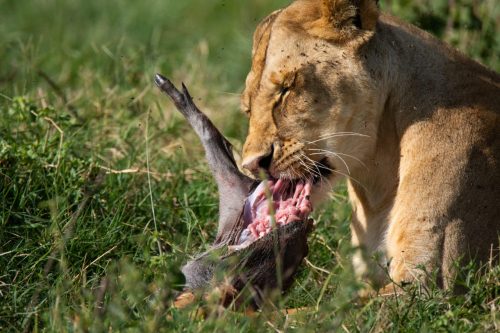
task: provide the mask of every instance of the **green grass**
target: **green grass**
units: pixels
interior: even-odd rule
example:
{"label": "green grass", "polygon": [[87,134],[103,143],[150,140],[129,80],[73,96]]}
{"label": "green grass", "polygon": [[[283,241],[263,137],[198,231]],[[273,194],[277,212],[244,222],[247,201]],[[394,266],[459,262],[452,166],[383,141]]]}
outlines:
{"label": "green grass", "polygon": [[[288,1],[280,0],[223,1],[219,0],[163,0],[121,1],[34,0],[30,1],[0,1],[0,231],[0,332],[120,331],[141,332],[176,331],[347,331],[351,332],[424,331],[486,332],[500,330],[500,268],[491,267],[484,276],[466,268],[463,281],[469,292],[457,297],[432,287],[423,291],[416,286],[399,299],[375,299],[364,305],[354,301],[359,286],[354,279],[350,262],[349,207],[343,185],[335,192],[330,203],[315,213],[317,229],[310,239],[310,255],[290,293],[279,302],[282,307],[311,307],[308,313],[289,319],[264,313],[252,319],[230,311],[204,320],[170,306],[183,281],[179,268],[190,256],[208,248],[215,234],[217,215],[217,190],[205,164],[200,143],[170,103],[151,84],[153,74],[160,71],[178,82],[185,80],[199,104],[238,148],[246,134],[246,119],[238,112],[238,99],[250,61],[251,34],[260,18]],[[476,26],[460,25],[470,18],[459,14],[450,31],[435,31],[479,59],[498,71],[498,10],[493,1],[484,1],[479,7],[484,23],[479,31]],[[429,28],[424,0],[406,7],[393,0],[389,6],[405,17]],[[436,8],[435,21],[447,16]]]}

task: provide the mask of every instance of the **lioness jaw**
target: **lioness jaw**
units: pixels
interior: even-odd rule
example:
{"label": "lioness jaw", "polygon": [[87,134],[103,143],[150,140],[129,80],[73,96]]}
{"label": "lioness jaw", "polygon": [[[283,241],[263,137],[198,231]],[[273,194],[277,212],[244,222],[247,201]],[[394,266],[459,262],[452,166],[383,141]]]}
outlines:
{"label": "lioness jaw", "polygon": [[[253,306],[259,306],[270,292],[287,290],[293,282],[293,278],[303,259],[308,253],[307,237],[313,226],[313,221],[307,217],[304,221],[283,224],[267,233],[263,233],[247,245],[241,243],[241,234],[251,221],[244,217],[245,207],[248,207],[248,197],[258,186],[259,182],[247,177],[239,171],[232,153],[232,146],[217,129],[206,115],[201,112],[194,103],[185,85],[181,93],[165,76],[158,74],[154,77],[156,85],[169,96],[200,138],[206,154],[206,158],[217,184],[219,193],[219,216],[217,236],[211,248],[187,263],[182,269],[186,279],[186,292],[204,291],[209,287],[220,287],[227,291],[221,294],[220,303],[225,306],[233,304],[249,304]],[[181,295],[175,305],[183,307],[196,299]],[[242,293],[245,289],[249,293]]]}

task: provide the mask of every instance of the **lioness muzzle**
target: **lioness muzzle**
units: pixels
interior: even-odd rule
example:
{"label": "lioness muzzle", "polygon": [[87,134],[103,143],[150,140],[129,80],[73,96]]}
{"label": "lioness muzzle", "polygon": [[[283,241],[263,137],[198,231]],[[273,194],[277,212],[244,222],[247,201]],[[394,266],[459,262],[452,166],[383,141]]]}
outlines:
{"label": "lioness muzzle", "polygon": [[[240,172],[233,156],[231,145],[212,123],[209,118],[198,109],[185,86],[181,92],[166,78],[158,73],[155,77],[155,84],[171,98],[177,108],[187,120],[199,137],[203,145],[209,166],[218,186],[219,196],[219,211],[218,230],[215,241],[209,250],[190,261],[181,269],[186,279],[185,287],[186,293],[181,295],[178,300],[188,300],[187,304],[195,299],[186,297],[187,293],[202,291],[208,288],[222,287],[225,291],[221,296],[220,303],[225,306],[239,306],[244,304],[255,307],[261,306],[271,291],[286,291],[293,282],[293,278],[302,261],[308,252],[307,237],[313,226],[313,221],[308,216],[312,209],[309,199],[311,183],[304,181],[295,183],[290,181],[271,179],[260,181],[253,180]],[[184,306],[186,302],[179,301],[178,306]],[[250,294],[243,294],[244,289]]]}

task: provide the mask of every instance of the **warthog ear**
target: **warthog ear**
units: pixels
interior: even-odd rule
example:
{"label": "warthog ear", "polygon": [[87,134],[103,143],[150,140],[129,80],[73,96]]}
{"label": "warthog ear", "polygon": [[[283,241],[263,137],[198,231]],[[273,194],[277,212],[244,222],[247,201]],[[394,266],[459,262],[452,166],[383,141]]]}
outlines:
{"label": "warthog ear", "polygon": [[378,0],[305,0],[311,6],[319,6],[320,18],[303,25],[310,34],[321,38],[338,42],[344,42],[354,37],[361,31],[370,31],[375,29],[379,14]]}

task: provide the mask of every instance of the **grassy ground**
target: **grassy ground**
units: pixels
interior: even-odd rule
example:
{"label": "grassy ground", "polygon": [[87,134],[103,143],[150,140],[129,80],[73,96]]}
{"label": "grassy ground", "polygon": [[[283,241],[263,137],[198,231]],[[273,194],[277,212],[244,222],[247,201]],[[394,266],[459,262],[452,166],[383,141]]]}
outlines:
{"label": "grassy ground", "polygon": [[[374,299],[366,304],[356,304],[354,294],[359,287],[354,280],[350,264],[349,227],[350,210],[343,185],[338,189],[327,206],[315,212],[318,228],[310,240],[310,254],[291,292],[280,301],[283,307],[310,307],[309,313],[290,318],[264,313],[252,319],[230,312],[205,320],[192,317],[190,312],[173,310],[170,304],[183,282],[179,268],[190,256],[208,247],[214,236],[217,216],[216,189],[203,159],[202,148],[186,124],[164,97],[152,87],[152,75],[158,71],[189,85],[197,101],[236,146],[240,147],[246,131],[246,121],[238,111],[238,94],[249,66],[251,33],[259,19],[288,1],[159,0],[125,1],[33,0],[29,1],[0,1],[0,294],[0,332],[119,331],[142,332],[173,331],[347,331],[431,331],[482,332],[500,330],[500,268],[488,268],[485,275],[479,276],[474,269],[466,269],[463,282],[470,292],[461,296],[453,296],[433,288],[423,290],[417,286],[398,299]],[[483,54],[467,43],[463,48],[498,71],[497,41]],[[497,15],[493,0],[482,4],[485,15]],[[421,17],[406,11],[402,15],[418,22]],[[453,42],[456,30],[452,27],[447,36]],[[390,8],[395,9],[404,2],[391,1]],[[489,34],[492,26],[485,24],[484,33]]]}

